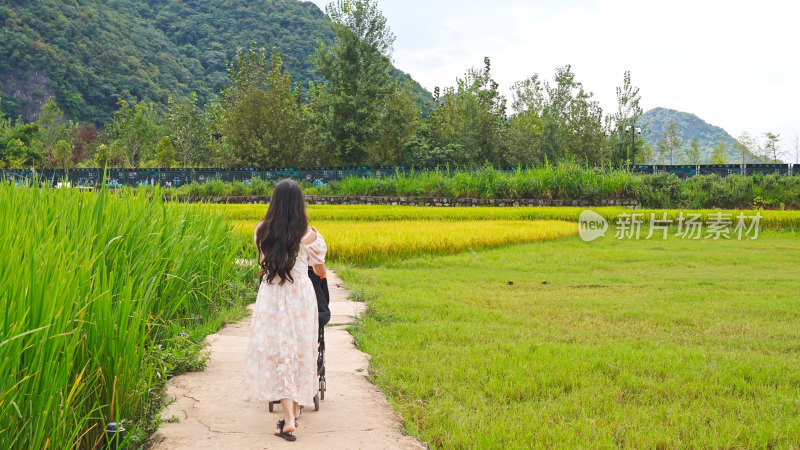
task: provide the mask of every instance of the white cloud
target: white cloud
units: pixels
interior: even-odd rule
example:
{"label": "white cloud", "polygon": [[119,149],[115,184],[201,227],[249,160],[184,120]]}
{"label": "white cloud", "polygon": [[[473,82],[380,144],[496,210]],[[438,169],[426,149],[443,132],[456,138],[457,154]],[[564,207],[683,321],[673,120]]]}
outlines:
{"label": "white cloud", "polygon": [[[784,148],[788,149],[795,133],[800,132],[800,59],[797,55],[798,30],[800,26],[800,4],[788,1],[762,0],[757,2],[689,0],[660,1],[608,0],[570,0],[558,2],[506,0],[484,1],[457,1],[385,0],[378,3],[397,37],[394,56],[396,65],[431,90],[436,86],[452,86],[468,67],[482,66],[484,56],[491,56],[494,77],[504,89],[534,73],[549,79],[557,65],[571,64],[578,80],[595,95],[607,112],[615,108],[615,87],[621,84],[623,71],[631,70],[633,83],[640,87],[644,109],[660,106],[690,112],[737,135],[744,130],[760,136],[766,130],[782,133]],[[323,7],[328,1],[316,0]]]}

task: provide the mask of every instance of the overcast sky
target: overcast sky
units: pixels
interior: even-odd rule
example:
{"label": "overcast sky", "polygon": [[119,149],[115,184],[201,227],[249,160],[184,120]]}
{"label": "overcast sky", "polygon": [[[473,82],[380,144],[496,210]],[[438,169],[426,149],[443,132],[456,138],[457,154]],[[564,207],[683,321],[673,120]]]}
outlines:
{"label": "overcast sky", "polygon": [[[453,86],[468,68],[482,66],[484,56],[491,56],[493,76],[507,95],[512,84],[537,72],[542,78],[551,79],[556,66],[571,64],[577,79],[599,102],[606,113],[616,109],[615,87],[621,85],[624,71],[630,69],[633,84],[640,88],[643,109],[663,107],[694,113],[711,124],[723,127],[735,137],[746,131],[761,138],[765,131],[781,133],[781,145],[796,163],[794,140],[800,129],[800,3],[792,0],[706,1],[673,0],[669,1],[595,0],[528,1],[514,0],[379,0],[379,5],[396,37],[393,58],[396,66],[409,74],[431,92],[435,86]],[[329,0],[312,0],[323,9]]]}

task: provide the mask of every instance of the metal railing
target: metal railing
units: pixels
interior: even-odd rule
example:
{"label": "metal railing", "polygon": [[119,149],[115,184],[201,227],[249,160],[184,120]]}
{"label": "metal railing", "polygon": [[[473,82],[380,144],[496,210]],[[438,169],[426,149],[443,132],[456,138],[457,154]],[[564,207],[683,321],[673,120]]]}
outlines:
{"label": "metal railing", "polygon": [[724,177],[732,174],[743,175],[766,174],[793,175],[800,175],[800,164],[710,164],[706,165],[637,165],[631,167],[632,172],[639,174],[673,173],[681,178],[686,178],[697,175],[707,175],[716,174]]}
{"label": "metal railing", "polygon": [[[233,169],[211,168],[117,169],[108,169],[105,175],[106,185],[111,187],[149,185],[176,187],[189,183],[216,180],[228,182],[239,181],[248,183],[255,179],[274,181],[289,177],[298,180],[304,180],[315,185],[324,185],[332,181],[337,181],[349,176],[365,177],[374,176],[381,177],[392,176],[398,173],[423,172],[435,168],[382,167],[333,167],[331,168],[288,168],[276,169],[238,168]],[[698,175],[717,174],[724,177],[733,174],[745,175],[764,174],[776,174],[788,176],[800,176],[800,164],[722,164],[720,165],[636,165],[629,167],[632,173],[645,174],[672,173],[683,179]],[[0,177],[20,183],[28,182],[32,179],[47,180],[54,184],[68,182],[75,186],[98,186],[103,183],[104,171],[100,169],[40,170],[26,169],[0,169]],[[514,167],[506,167],[498,169],[508,173],[518,169]]]}

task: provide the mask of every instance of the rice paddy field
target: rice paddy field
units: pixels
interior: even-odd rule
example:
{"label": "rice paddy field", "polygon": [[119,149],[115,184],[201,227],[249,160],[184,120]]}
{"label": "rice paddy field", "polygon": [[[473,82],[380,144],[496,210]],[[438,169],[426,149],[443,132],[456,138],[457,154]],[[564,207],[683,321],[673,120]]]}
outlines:
{"label": "rice paddy field", "polygon": [[[309,206],[309,217],[329,244],[329,262],[370,310],[352,330],[360,347],[372,356],[371,380],[381,387],[406,421],[406,430],[436,448],[621,448],[800,448],[800,273],[800,217],[796,211],[761,211],[761,232],[757,240],[618,240],[608,236],[589,243],[578,238],[577,220],[583,208],[438,208],[375,206]],[[266,212],[266,205],[189,205],[165,201],[144,191],[82,193],[69,190],[15,188],[2,184],[0,194],[0,376],[0,448],[98,448],[106,423],[122,421],[128,427],[130,448],[138,448],[155,425],[164,384],[170,375],[203,368],[202,337],[244,314],[244,305],[256,297],[246,288],[254,273],[234,262],[254,256],[253,228]],[[592,208],[610,221],[628,209]],[[676,218],[681,210],[636,211]]]}
{"label": "rice paddy field", "polygon": [[[365,205],[309,205],[308,210],[309,220],[325,237],[329,247],[330,261],[367,265],[374,265],[386,260],[421,255],[441,255],[524,242],[552,239],[577,234],[579,214],[587,208],[577,207],[435,207]],[[702,220],[707,220],[710,214],[728,214],[733,221],[741,212],[750,217],[760,213],[760,230],[800,231],[800,211],[679,210],[633,210],[621,207],[600,207],[591,209],[607,219],[612,225],[620,214],[640,213],[647,222],[653,213],[657,219],[665,218],[675,221],[680,214],[699,214]],[[267,205],[218,205],[219,212],[230,220],[241,237],[243,251],[254,254],[253,233],[255,226],[266,213]]]}
{"label": "rice paddy field", "polygon": [[[315,226],[326,239],[329,260],[371,265],[390,259],[424,255],[451,254],[467,250],[472,251],[484,248],[514,243],[556,238],[577,233],[577,228],[574,223],[562,221],[534,221],[514,220],[492,221],[468,221],[402,220],[377,222],[341,220],[331,221],[314,221]],[[253,246],[253,232],[257,221],[236,221],[235,226],[242,236],[243,246],[255,257],[255,250]]]}
{"label": "rice paddy field", "polygon": [[[406,431],[437,448],[800,448],[800,253],[800,217],[797,212],[745,211],[746,215],[762,214],[761,231],[757,239],[688,240],[675,237],[673,228],[668,239],[614,239],[613,234],[589,243],[577,237],[577,219],[583,208],[444,208],[361,206],[309,206],[309,216],[328,241],[335,270],[369,307],[367,315],[352,330],[361,349],[372,355],[371,380],[382,388],[406,422]],[[252,240],[253,227],[267,209],[264,205],[223,207],[245,240]],[[681,210],[636,210],[640,213],[677,218]],[[626,209],[591,208],[611,221]],[[706,216],[720,211],[682,211]],[[455,238],[442,249],[442,236]],[[742,211],[723,211],[734,217]]]}
{"label": "rice paddy field", "polygon": [[133,193],[113,196],[107,192],[85,193],[69,190],[16,188],[0,183],[0,341],[0,449],[102,448],[103,432],[109,422],[122,423],[127,431],[126,445],[135,449],[155,426],[164,383],[169,375],[202,368],[201,342],[204,336],[216,330],[224,321],[243,316],[245,304],[239,300],[246,275],[235,263],[240,240],[226,220],[209,208],[166,203]]}

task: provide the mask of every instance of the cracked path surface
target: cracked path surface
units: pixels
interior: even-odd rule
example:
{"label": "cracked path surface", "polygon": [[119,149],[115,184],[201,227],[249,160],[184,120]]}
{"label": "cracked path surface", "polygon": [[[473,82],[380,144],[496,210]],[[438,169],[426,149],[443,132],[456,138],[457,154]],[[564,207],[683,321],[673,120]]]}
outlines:
{"label": "cracked path surface", "polygon": [[[266,403],[245,402],[239,398],[250,320],[229,324],[207,338],[211,355],[205,371],[185,374],[172,378],[168,384],[167,398],[176,400],[161,413],[163,423],[149,441],[151,448],[161,450],[196,449],[222,449],[227,450],[281,448],[308,449],[418,449],[427,447],[415,439],[401,434],[402,420],[393,410],[381,390],[367,380],[369,357],[355,347],[353,337],[344,329],[366,308],[363,303],[347,301],[348,292],[339,278],[330,269],[328,278],[331,301],[332,318],[325,332],[326,348],[327,392],[318,412],[307,406],[298,422],[297,441],[288,442],[273,435],[275,423],[283,417],[279,404],[271,414]],[[178,422],[166,422],[172,418]]]}

